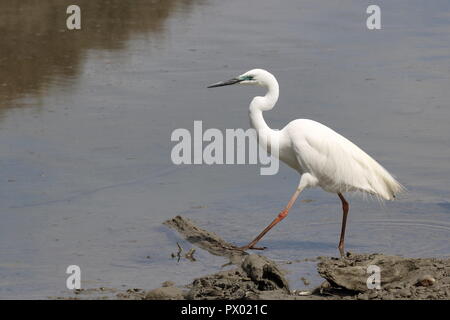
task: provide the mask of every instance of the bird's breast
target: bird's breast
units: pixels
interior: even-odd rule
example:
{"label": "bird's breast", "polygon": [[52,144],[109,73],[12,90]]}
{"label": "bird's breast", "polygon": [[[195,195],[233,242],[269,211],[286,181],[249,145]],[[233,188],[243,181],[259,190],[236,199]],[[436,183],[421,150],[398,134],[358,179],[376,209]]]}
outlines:
{"label": "bird's breast", "polygon": [[304,172],[304,170],[298,160],[295,152],[292,146],[290,139],[286,136],[284,132],[280,132],[279,147],[279,159],[290,167],[299,172],[300,174]]}

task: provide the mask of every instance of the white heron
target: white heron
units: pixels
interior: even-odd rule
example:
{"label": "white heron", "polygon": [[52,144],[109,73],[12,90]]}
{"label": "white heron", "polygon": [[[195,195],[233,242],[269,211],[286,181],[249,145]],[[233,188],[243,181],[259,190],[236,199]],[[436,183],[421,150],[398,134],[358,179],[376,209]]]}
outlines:
{"label": "white heron", "polygon": [[279,95],[279,86],[275,77],[267,71],[262,69],[254,69],[230,80],[211,84],[208,88],[239,84],[258,85],[266,88],[267,92],[264,97],[258,96],[254,97],[249,106],[249,113],[251,125],[258,133],[259,140],[268,138],[279,143],[278,158],[300,173],[300,180],[297,188],[287,205],[269,225],[253,240],[245,246],[238,248],[243,250],[250,249],[264,249],[255,246],[258,241],[271,229],[288,215],[290,209],[301,192],[306,188],[319,186],[326,191],[337,194],[341,201],[343,213],[341,231],[338,247],[341,256],[344,256],[344,239],[349,205],[343,195],[344,192],[358,191],[376,196],[381,199],[392,200],[404,187],[385,169],[375,160],[353,143],[330,128],[318,122],[307,119],[298,119],[290,122],[282,130],[273,130],[266,124],[262,112],[271,110],[277,102]]}

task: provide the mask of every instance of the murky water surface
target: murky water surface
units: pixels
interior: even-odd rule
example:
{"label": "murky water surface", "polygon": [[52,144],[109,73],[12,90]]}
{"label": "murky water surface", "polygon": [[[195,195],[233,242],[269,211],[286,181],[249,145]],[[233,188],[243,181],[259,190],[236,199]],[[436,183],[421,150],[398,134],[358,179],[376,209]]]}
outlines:
{"label": "murky water surface", "polygon": [[[282,208],[295,189],[299,177],[283,164],[277,176],[260,176],[258,165],[174,166],[170,161],[171,132],[178,127],[192,130],[194,120],[202,120],[204,128],[248,128],[247,104],[261,89],[240,86],[207,91],[206,84],[230,78],[255,67],[266,68],[278,77],[282,93],[276,108],[264,116],[272,127],[280,128],[294,118],[313,118],[339,131],[375,157],[408,188],[408,193],[385,205],[355,197],[351,200],[346,249],[363,252],[380,252],[413,256],[449,256],[450,214],[450,5],[447,0],[419,1],[378,1],[382,9],[382,31],[368,31],[365,27],[367,1],[341,1],[333,3],[304,0],[273,1],[252,0],[247,2],[210,0],[120,1],[77,1],[82,10],[82,31],[68,31],[65,26],[66,8],[72,1],[49,0],[44,2],[4,0],[0,2],[0,213],[0,298],[40,298],[65,294],[66,268],[73,263],[81,267],[83,287],[124,287],[155,288],[167,279],[183,285],[198,276],[218,271],[225,260],[197,250],[197,262],[171,259],[179,237],[161,225],[165,220],[181,213],[236,244],[244,244],[265,227]],[[265,237],[266,255],[278,261],[295,261],[322,255],[336,255],[341,216],[339,198],[315,188],[306,192],[295,205],[289,217]],[[294,288],[304,288],[299,278],[304,275],[314,285],[319,282],[312,263],[285,264]]]}

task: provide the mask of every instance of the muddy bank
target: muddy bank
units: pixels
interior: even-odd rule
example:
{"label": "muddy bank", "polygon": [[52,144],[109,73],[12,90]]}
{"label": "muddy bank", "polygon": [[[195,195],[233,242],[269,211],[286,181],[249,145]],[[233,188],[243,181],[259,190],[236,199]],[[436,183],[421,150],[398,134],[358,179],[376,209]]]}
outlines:
{"label": "muddy bank", "polygon": [[[432,258],[413,259],[396,256],[390,256],[378,253],[372,254],[358,254],[348,253],[345,259],[325,257],[318,257],[317,271],[324,280],[321,286],[310,291],[303,291],[291,290],[282,269],[274,262],[260,254],[250,254],[237,250],[218,236],[200,228],[188,219],[178,216],[164,223],[177,231],[187,240],[213,254],[229,257],[231,262],[238,266],[234,269],[195,279],[181,294],[185,299],[450,299],[450,259],[445,260]],[[368,266],[378,266],[380,271],[380,289],[368,289],[368,277],[372,275]],[[155,289],[147,293],[146,298],[155,298]],[[169,293],[165,296],[158,296],[158,298],[176,298]]]}
{"label": "muddy bank", "polygon": [[[256,300],[263,299],[284,300],[302,300],[321,299],[325,300],[350,299],[450,299],[450,259],[420,258],[416,259],[385,255],[380,253],[364,254],[347,253],[345,258],[318,257],[317,272],[324,280],[320,286],[309,291],[300,291],[290,288],[284,270],[273,261],[260,254],[252,254],[239,250],[216,235],[195,225],[191,220],[178,216],[163,223],[174,229],[191,243],[213,254],[229,258],[229,265],[235,265],[232,269],[194,279],[190,284],[180,287],[169,281],[164,282],[161,287],[148,291],[141,289],[114,290],[104,288],[78,291],[76,298],[150,299],[166,299],[170,300],[191,299],[241,299]],[[380,272],[379,288],[368,288],[368,278],[373,275],[372,266],[378,267]],[[376,285],[374,277],[369,283]],[[194,258],[191,250],[185,257],[189,254]],[[102,292],[110,295],[100,296]],[[180,250],[177,255],[181,257]]]}
{"label": "muddy bank", "polygon": [[[415,259],[377,254],[350,254],[344,259],[339,259],[322,257],[317,269],[319,274],[327,281],[326,285],[319,293],[333,297],[365,299],[450,299],[450,259],[420,258]],[[377,266],[380,271],[380,289],[369,289],[367,284],[368,278],[372,273],[368,271],[370,266]]]}
{"label": "muddy bank", "polygon": [[[151,299],[273,299],[305,300],[314,299],[360,299],[364,300],[373,299],[391,300],[396,299],[450,299],[450,261],[435,259],[410,259],[380,254],[351,254],[345,260],[320,257],[321,261],[318,265],[318,272],[325,279],[321,286],[311,291],[304,291],[290,290],[288,283],[283,274],[273,261],[259,255],[249,255],[238,268],[195,279],[184,291],[179,288],[175,291],[156,289],[148,292],[144,298]],[[381,289],[369,289],[367,285],[367,267],[374,264],[379,266],[381,270]]]}

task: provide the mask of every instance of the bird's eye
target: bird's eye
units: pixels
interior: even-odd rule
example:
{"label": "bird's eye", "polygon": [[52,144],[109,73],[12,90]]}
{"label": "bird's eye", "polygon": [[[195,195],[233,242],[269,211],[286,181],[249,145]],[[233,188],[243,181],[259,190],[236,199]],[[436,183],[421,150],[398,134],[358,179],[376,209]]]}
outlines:
{"label": "bird's eye", "polygon": [[249,75],[245,76],[241,79],[244,81],[249,80],[253,80],[254,79],[253,76]]}

